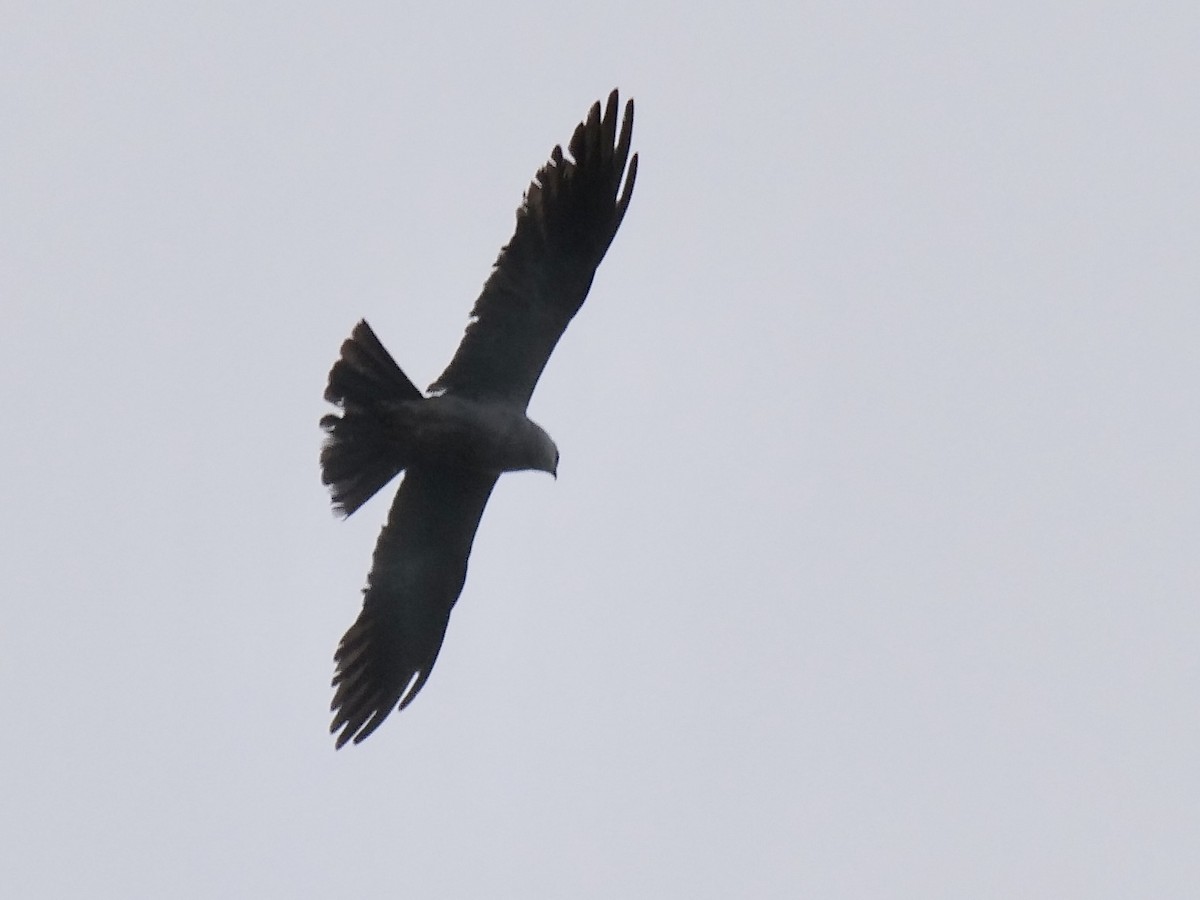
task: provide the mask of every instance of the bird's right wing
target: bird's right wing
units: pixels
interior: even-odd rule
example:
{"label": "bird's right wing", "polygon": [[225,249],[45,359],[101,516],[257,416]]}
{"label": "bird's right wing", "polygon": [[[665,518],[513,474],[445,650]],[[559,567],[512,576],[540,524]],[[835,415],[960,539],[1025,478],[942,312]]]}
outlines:
{"label": "bird's right wing", "polygon": [[538,379],[563,331],[584,302],[597,268],[616,234],[629,204],[637,172],[637,154],[629,157],[633,120],[633,101],[627,102],[618,132],[618,94],[612,91],[602,114],[599,102],[593,105],[586,120],[578,125],[569,144],[569,159],[556,145],[549,161],[536,175],[517,214],[516,231],[497,259],[494,269],[472,311],[472,318],[449,366],[429,389],[450,391],[466,397],[507,402],[525,409]]}
{"label": "bird's right wing", "polygon": [[426,681],[440,649],[451,610],[464,586],[468,558],[481,515],[496,481],[495,475],[427,468],[410,468],[405,474],[376,547],[362,611],[341,642],[335,655],[336,665],[331,733],[340,731],[336,743],[339,748],[352,739],[358,744],[375,730],[398,705],[402,708],[411,702]]}

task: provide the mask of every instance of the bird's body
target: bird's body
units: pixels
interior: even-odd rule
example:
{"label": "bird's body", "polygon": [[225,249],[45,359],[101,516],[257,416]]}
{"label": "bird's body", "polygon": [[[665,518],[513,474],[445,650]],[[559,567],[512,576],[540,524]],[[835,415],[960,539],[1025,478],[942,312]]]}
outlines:
{"label": "bird's body", "polygon": [[548,434],[515,406],[491,403],[445,394],[421,400],[400,401],[382,408],[383,422],[395,458],[403,460],[406,468],[439,466],[495,474],[526,470],[536,470],[556,474],[558,451]]}
{"label": "bird's body", "polygon": [[440,650],[450,612],[464,585],[468,557],[483,510],[500,473],[529,469],[556,473],[559,452],[547,433],[525,415],[530,396],[555,344],[587,295],[593,276],[626,212],[636,175],[637,156],[629,157],[633,107],[629,101],[617,134],[617,91],[612,92],[603,113],[597,103],[570,140],[570,160],[556,147],[528,190],[517,217],[517,227],[477,301],[460,348],[427,397],[409,381],[365,321],[356,326],[331,371],[325,397],[342,411],[321,419],[328,436],[321,452],[322,478],[331,490],[335,511],[348,516],[401,472],[405,474],[375,551],[361,614],[338,645],[331,732],[338,732],[337,745],[365,739],[397,707],[407,706],[424,684]]}
{"label": "bird's body", "polygon": [[556,475],[558,457],[557,448],[547,433],[518,409],[509,405],[491,404],[450,395],[442,395],[430,398],[412,409],[412,432],[416,439],[414,463],[441,464],[493,474],[534,469]]}

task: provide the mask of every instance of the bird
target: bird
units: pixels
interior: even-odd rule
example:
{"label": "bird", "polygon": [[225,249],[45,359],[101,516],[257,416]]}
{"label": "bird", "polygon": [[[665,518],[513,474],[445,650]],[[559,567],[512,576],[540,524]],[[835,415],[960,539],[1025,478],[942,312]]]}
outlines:
{"label": "bird", "polygon": [[375,547],[360,612],[335,649],[331,732],[337,749],[364,741],[397,709],[403,710],[423,688],[441,649],[450,614],[465,585],[468,559],[483,510],[501,473],[533,469],[556,476],[560,452],[546,431],[526,416],[530,398],[553,349],[586,298],[596,272],[626,214],[637,175],[638,155],[630,153],[635,105],[627,100],[618,127],[619,95],[613,89],[603,107],[596,101],[574,131],[565,154],[559,144],[535,175],[517,210],[515,232],[501,251],[472,310],[461,342],[447,367],[424,394],[411,382],[364,319],[353,328],[330,372],[324,398],[338,409],[322,417],[321,473],[336,515],[348,517],[399,475],[403,475]]}

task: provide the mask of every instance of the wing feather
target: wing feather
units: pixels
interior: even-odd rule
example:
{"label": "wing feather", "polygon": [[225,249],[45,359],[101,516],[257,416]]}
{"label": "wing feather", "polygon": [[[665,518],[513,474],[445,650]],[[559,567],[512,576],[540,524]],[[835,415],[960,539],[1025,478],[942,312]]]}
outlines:
{"label": "wing feather", "polygon": [[560,146],[555,147],[547,164],[535,176],[518,211],[515,234],[501,252],[491,274],[473,308],[469,325],[451,363],[429,390],[451,392],[476,399],[494,399],[526,407],[538,379],[555,345],[586,297],[597,268],[612,241],[628,207],[637,173],[637,156],[629,157],[634,113],[633,101],[627,101],[618,134],[618,91],[611,92],[602,115],[599,102],[593,105],[585,121],[578,125],[568,145],[571,158],[565,157]]}
{"label": "wing feather", "polygon": [[414,468],[407,470],[378,541],[360,615],[343,638],[336,653],[335,695],[330,709],[335,712],[330,731],[337,734],[337,748],[352,740],[358,744],[375,730],[397,706],[404,708],[423,686],[438,655],[450,613],[464,586],[469,553],[485,506],[497,476],[458,470]]}

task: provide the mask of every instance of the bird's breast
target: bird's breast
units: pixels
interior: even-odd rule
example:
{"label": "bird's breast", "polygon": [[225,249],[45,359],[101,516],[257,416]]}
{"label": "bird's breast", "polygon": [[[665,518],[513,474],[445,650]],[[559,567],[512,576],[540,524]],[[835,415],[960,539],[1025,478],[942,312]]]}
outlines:
{"label": "bird's breast", "polygon": [[504,404],[464,399],[450,395],[441,395],[411,404],[396,423],[404,433],[400,438],[408,443],[408,455],[413,463],[494,472],[513,471],[532,468],[534,448],[530,446],[530,430],[534,427],[523,411]]}

